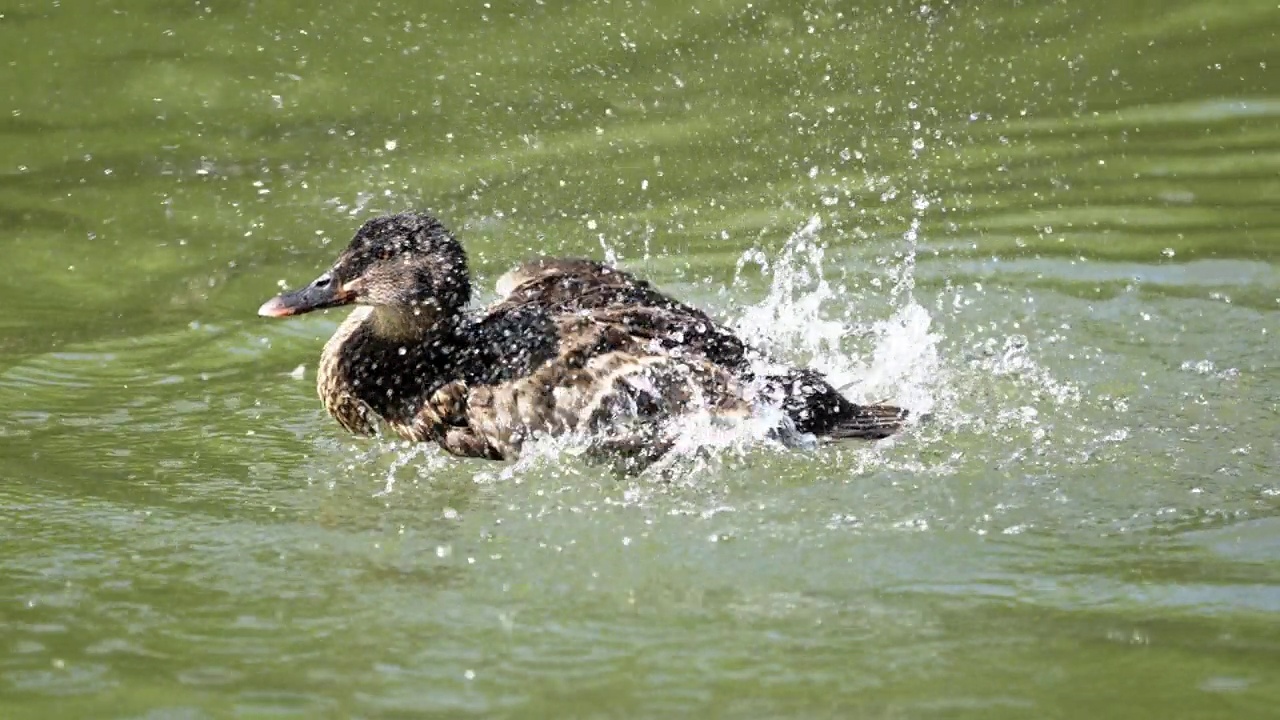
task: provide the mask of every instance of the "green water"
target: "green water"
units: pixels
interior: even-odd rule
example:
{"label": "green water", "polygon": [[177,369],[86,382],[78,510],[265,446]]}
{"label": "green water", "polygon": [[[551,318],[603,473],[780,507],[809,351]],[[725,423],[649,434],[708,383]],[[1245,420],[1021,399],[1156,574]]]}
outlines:
{"label": "green water", "polygon": [[[426,4],[70,0],[10,3],[0,10],[0,211],[5,268],[0,280],[0,718],[510,717],[1275,718],[1280,702],[1280,62],[1280,11],[1273,0],[862,3],[713,0]],[[549,451],[511,468],[345,438],[313,397],[314,362],[339,313],[268,323],[253,314],[279,283],[311,280],[367,216],[410,207],[433,209],[462,235],[484,286],[531,251],[609,256],[751,332],[757,341],[830,371],[862,399],[899,401],[935,416],[892,443],[793,454],[761,446],[690,464],[670,483],[619,479]]]}

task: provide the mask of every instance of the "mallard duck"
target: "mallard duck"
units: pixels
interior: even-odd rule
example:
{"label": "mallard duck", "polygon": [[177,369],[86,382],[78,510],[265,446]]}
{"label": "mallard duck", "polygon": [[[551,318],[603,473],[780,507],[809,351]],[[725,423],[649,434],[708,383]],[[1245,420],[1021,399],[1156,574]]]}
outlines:
{"label": "mallard duck", "polygon": [[653,461],[673,444],[668,421],[695,410],[734,420],[750,417],[767,403],[782,408],[789,431],[821,439],[884,438],[899,429],[908,413],[895,406],[853,404],[816,371],[773,364],[768,374],[757,373],[759,354],[704,312],[673,299],[632,274],[587,259],[538,259],[520,265],[498,279],[499,299],[482,312],[468,313],[471,285],[464,249],[439,220],[427,214],[411,212],[371,219],[361,227],[330,269],[304,288],[277,295],[259,308],[261,316],[284,317],[345,305],[357,305],[323,348],[318,370],[318,392],[327,411],[345,429],[357,435],[375,435],[379,425],[407,440],[431,442],[458,456],[506,460],[517,457],[524,443],[536,437],[582,433],[602,455]]}

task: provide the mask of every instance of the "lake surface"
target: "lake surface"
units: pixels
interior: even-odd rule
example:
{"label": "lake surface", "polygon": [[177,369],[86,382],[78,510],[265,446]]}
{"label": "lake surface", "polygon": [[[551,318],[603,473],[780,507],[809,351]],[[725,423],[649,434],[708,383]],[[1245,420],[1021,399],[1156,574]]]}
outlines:
{"label": "lake surface", "polygon": [[[1274,1],[845,3],[754,0],[440,3],[101,2],[11,2],[0,11],[0,211],[5,271],[0,280],[0,715],[5,718],[456,717],[1275,718],[1280,698],[1280,13]],[[683,460],[664,478],[619,478],[549,446],[510,466],[449,458],[432,449],[348,438],[321,410],[312,385],[318,352],[341,312],[269,323],[254,311],[280,284],[310,281],[368,216],[408,208],[431,209],[459,232],[485,289],[515,261],[539,252],[609,258],[739,327],[755,343],[828,372],[857,400],[896,401],[932,418],[891,441],[792,453],[746,439]]]}

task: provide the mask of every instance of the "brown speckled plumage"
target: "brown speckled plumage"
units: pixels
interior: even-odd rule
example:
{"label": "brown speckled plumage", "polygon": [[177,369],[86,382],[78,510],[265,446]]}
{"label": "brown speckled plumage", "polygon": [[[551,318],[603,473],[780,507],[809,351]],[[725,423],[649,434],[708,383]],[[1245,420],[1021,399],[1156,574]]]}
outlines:
{"label": "brown speckled plumage", "polygon": [[464,313],[471,291],[463,249],[436,219],[423,214],[408,213],[369,220],[330,270],[304,289],[279,296],[261,307],[261,315],[282,316],[350,303],[360,303],[323,348],[318,374],[318,390],[327,411],[349,432],[372,436],[380,424],[405,439],[432,442],[459,456],[511,460],[532,437],[582,433],[598,454],[649,461],[663,454],[673,440],[662,433],[664,421],[696,409],[743,419],[753,412],[747,385],[780,404],[796,430],[826,438],[880,438],[897,431],[907,413],[892,406],[860,406],[846,400],[816,372],[797,368],[761,378],[752,374],[752,350],[703,312],[672,299],[631,274],[588,260],[537,260],[520,265],[497,282],[501,298],[475,318]]}

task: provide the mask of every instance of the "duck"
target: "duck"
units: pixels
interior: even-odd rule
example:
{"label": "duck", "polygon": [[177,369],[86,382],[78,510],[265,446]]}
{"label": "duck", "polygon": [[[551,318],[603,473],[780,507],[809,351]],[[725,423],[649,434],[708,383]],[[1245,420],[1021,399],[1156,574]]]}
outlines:
{"label": "duck", "polygon": [[504,461],[519,457],[525,445],[536,439],[576,434],[587,439],[592,456],[628,460],[641,469],[666,454],[678,440],[671,421],[698,411],[729,421],[758,417],[762,407],[780,408],[782,436],[820,441],[886,438],[902,429],[909,411],[889,404],[857,404],[844,397],[820,372],[772,361],[705,312],[675,299],[634,274],[592,259],[539,257],[519,264],[496,281],[497,299],[481,311],[469,310],[473,289],[465,249],[439,219],[426,212],[404,212],[367,219],[328,269],[308,285],[272,297],[257,310],[260,317],[282,318],[342,306],[355,306],[321,350],[316,388],[326,411],[346,432],[369,437],[385,431],[410,441],[434,443],[455,456]]}

